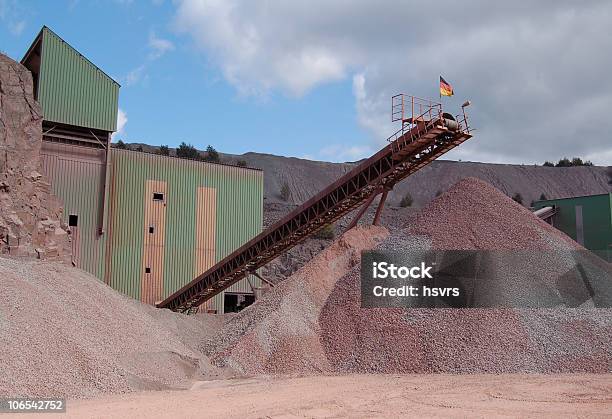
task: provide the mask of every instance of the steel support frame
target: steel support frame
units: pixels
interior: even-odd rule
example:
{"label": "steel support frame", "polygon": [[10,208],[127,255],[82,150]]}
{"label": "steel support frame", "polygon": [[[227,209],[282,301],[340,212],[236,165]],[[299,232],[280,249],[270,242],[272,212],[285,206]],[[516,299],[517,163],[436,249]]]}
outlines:
{"label": "steel support frame", "polygon": [[347,231],[355,227],[359,221],[373,202],[375,198],[381,192],[376,192],[378,193],[373,193],[366,201],[362,206],[358,213],[356,214],[346,230]]}
{"label": "steel support frame", "polygon": [[382,193],[381,199],[378,205],[373,221],[373,225],[379,225],[379,220],[389,192],[391,188],[385,188]]}
{"label": "steel support frame", "polygon": [[[416,126],[401,135],[397,139],[286,216],[160,303],[158,307],[167,308],[177,311],[186,311],[213,297],[246,276],[249,272],[253,272],[328,224],[332,223],[351,211],[366,200],[378,194],[381,188],[389,188],[471,137],[468,130],[451,132],[440,129],[433,138],[422,138],[425,134],[433,129],[443,128],[444,122],[436,119],[424,126]],[[407,149],[408,153],[401,153]]]}

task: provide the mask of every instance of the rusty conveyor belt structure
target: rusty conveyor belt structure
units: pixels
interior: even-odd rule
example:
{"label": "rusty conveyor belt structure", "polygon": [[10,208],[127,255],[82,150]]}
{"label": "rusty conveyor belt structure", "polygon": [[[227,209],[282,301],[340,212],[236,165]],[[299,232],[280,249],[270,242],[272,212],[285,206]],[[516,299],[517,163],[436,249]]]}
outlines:
{"label": "rusty conveyor belt structure", "polygon": [[383,194],[374,220],[376,224],[388,192],[396,184],[450,150],[472,137],[465,110],[469,102],[464,103],[461,114],[456,116],[442,111],[442,104],[401,94],[392,98],[392,121],[401,121],[402,127],[387,140],[388,144],[374,155],[358,164],[355,168],[334,182],[264,231],[249,241],[160,303],[158,307],[184,312],[195,308],[250,274],[256,274],[256,270],[277,257],[319,230],[362,205],[350,228],[355,225],[377,195]]}

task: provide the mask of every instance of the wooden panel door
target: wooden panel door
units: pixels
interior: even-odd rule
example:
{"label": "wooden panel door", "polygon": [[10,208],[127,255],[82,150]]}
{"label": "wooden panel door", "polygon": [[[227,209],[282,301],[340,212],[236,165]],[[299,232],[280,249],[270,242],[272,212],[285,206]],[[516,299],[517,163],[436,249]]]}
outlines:
{"label": "wooden panel door", "polygon": [[162,181],[147,180],[145,188],[144,222],[143,231],[144,231],[141,290],[141,301],[150,304],[154,304],[162,299],[163,293],[164,263],[164,251],[167,197],[167,183]]}

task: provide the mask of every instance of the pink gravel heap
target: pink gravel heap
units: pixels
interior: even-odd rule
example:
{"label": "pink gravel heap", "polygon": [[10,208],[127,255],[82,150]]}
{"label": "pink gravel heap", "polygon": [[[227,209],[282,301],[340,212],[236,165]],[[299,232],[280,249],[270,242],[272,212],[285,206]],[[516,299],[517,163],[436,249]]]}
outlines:
{"label": "pink gravel heap", "polygon": [[[360,304],[360,285],[359,270],[354,270],[337,283],[320,315],[321,336],[330,365],[339,372],[425,373],[434,372],[466,373],[541,372],[609,372],[612,368],[612,310],[589,308],[589,301],[578,309],[557,308],[547,309],[361,309]],[[534,252],[535,256],[543,255],[535,266],[528,266],[513,279],[520,282],[533,280],[528,273],[537,267],[554,276],[571,257],[569,250],[584,249],[564,234],[538,219],[529,211],[486,183],[469,177],[426,206],[404,236],[429,236],[435,249],[540,250],[554,250],[554,260],[545,261],[547,252]],[[608,269],[612,282],[612,270],[602,262],[603,269]],[[499,296],[500,300],[513,296]]]}
{"label": "pink gravel heap", "polygon": [[230,320],[222,330],[205,345],[205,351],[216,365],[227,366],[243,374],[282,373],[328,373],[333,371],[328,364],[319,338],[320,332],[318,324],[319,313],[337,281],[360,262],[360,251],[371,249],[388,236],[388,232],[384,227],[368,226],[354,228],[346,233],[289,278],[278,285],[260,300]]}
{"label": "pink gravel heap", "polygon": [[[308,374],[357,372],[378,373],[421,373],[444,372],[458,373],[551,372],[609,372],[612,367],[612,310],[589,308],[589,301],[578,309],[558,308],[541,310],[513,309],[361,309],[360,304],[360,282],[357,251],[374,247],[386,234],[376,227],[362,228],[349,232],[269,294],[228,323],[215,338],[207,342],[205,351],[217,365],[232,367],[243,373]],[[436,249],[556,250],[560,253],[582,248],[565,235],[539,220],[527,210],[491,186],[477,179],[464,179],[426,207],[408,230],[391,235],[376,247],[387,249],[428,249],[431,242]],[[563,258],[543,268],[555,273],[564,262]]]}
{"label": "pink gravel heap", "polygon": [[407,226],[409,234],[427,236],[432,239],[432,244],[435,249],[452,250],[470,250],[474,249],[507,250],[582,249],[580,245],[558,230],[536,217],[525,207],[514,201],[486,182],[475,178],[466,178],[456,184],[445,193],[434,200],[422,210],[411,225]]}

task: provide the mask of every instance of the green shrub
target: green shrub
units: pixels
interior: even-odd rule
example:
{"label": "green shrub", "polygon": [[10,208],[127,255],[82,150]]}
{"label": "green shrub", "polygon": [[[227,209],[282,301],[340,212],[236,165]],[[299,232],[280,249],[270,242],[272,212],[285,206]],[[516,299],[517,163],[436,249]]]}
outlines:
{"label": "green shrub", "polygon": [[247,162],[244,160],[238,160],[236,164],[239,167],[247,167]]}
{"label": "green shrub", "polygon": [[558,167],[568,167],[589,166],[593,166],[593,163],[590,161],[584,161],[579,157],[573,157],[571,160],[566,157],[562,158],[562,160],[561,158],[555,166]]}
{"label": "green shrub", "polygon": [[206,156],[204,159],[205,161],[214,162],[218,162],[220,161],[219,154],[211,145],[208,145],[206,149]]}
{"label": "green shrub", "polygon": [[280,193],[280,197],[282,200],[287,202],[290,198],[291,196],[291,192],[289,186],[287,182],[284,182],[282,186],[281,187]]}
{"label": "green shrub", "polygon": [[157,151],[157,154],[165,156],[169,156],[169,147],[166,145],[161,145]]}
{"label": "green shrub", "polygon": [[334,226],[331,224],[327,224],[318,231],[315,233],[314,237],[318,239],[330,240],[334,238],[335,236]]}
{"label": "green shrub", "polygon": [[400,203],[400,207],[408,207],[412,206],[413,202],[413,199],[411,195],[407,192],[401,200]]}
{"label": "green shrub", "polygon": [[181,143],[177,149],[176,152],[177,157],[181,158],[198,160],[202,159],[198,151],[194,146],[190,144],[186,144],[185,142],[181,142]]}

